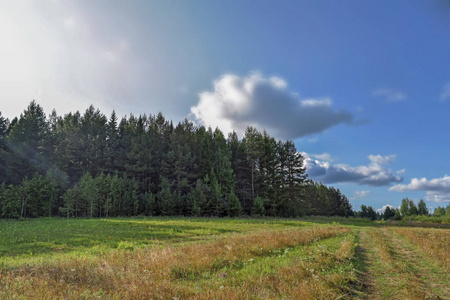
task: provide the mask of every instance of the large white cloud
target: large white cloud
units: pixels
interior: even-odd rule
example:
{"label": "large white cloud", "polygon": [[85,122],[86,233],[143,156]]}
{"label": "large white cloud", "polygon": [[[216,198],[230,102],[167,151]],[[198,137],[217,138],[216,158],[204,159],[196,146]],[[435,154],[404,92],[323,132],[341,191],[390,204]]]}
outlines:
{"label": "large white cloud", "polygon": [[314,133],[318,133],[338,124],[352,121],[353,117],[350,112],[333,110],[331,99],[300,99],[298,95],[287,88],[287,83],[282,79],[277,77],[265,78],[260,73],[253,73],[252,75],[244,77],[228,74],[223,75],[220,79],[214,81],[214,90],[200,93],[198,105],[191,107],[191,112],[198,122],[205,126],[218,127],[226,133],[236,131],[239,135],[243,134],[247,126],[251,125],[261,130],[265,128],[270,134],[280,138],[288,138],[292,139]]}
{"label": "large white cloud", "polygon": [[384,156],[376,155],[369,155],[368,158],[370,161],[369,165],[353,167],[345,164],[335,164],[317,159],[317,156],[309,155],[306,153],[301,153],[304,157],[308,175],[314,180],[329,184],[334,183],[339,183],[352,182],[360,185],[379,186],[383,186],[402,181],[402,177],[396,175],[386,166],[392,163],[395,159],[395,155]]}
{"label": "large white cloud", "polygon": [[450,202],[450,176],[446,175],[441,178],[437,178],[429,180],[425,178],[413,178],[409,184],[405,185],[396,185],[390,188],[389,190],[401,192],[410,191],[426,191],[425,199],[428,201],[441,203],[444,202]]}

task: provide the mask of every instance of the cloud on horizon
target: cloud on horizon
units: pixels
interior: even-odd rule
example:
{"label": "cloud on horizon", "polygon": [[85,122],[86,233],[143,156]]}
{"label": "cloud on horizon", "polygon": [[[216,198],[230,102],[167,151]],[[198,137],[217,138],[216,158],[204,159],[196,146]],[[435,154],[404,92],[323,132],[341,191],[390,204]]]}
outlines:
{"label": "cloud on horizon", "polygon": [[393,191],[401,192],[412,191],[426,191],[425,199],[431,202],[435,202],[439,203],[450,202],[450,176],[446,175],[441,178],[437,178],[429,180],[425,178],[413,178],[409,184],[405,185],[397,185],[393,186],[388,190]]}
{"label": "cloud on horizon", "polygon": [[330,99],[302,99],[295,93],[289,90],[285,81],[278,77],[265,78],[259,73],[254,73],[249,76],[241,77],[231,74],[226,74],[214,82],[213,91],[206,91],[199,94],[199,103],[191,108],[191,113],[200,124],[213,127],[219,127],[223,132],[228,133],[234,131],[242,136],[248,126],[253,126],[261,130],[265,130],[276,137],[293,139],[320,132],[342,123],[352,123],[353,115],[347,111],[335,110]]}
{"label": "cloud on horizon", "polygon": [[388,205],[385,205],[375,211],[379,212],[377,213],[384,213],[387,207],[390,207],[391,209],[395,209],[395,207],[391,205],[387,204]]}
{"label": "cloud on horizon", "polygon": [[387,168],[387,165],[392,164],[396,156],[394,155],[383,156],[379,155],[369,155],[368,158],[370,161],[369,165],[353,167],[345,164],[333,164],[328,161],[323,161],[318,159],[314,159],[314,156],[303,152],[302,154],[305,158],[305,163],[309,177],[316,181],[320,181],[327,184],[338,183],[344,183],[351,182],[359,185],[380,186],[384,186],[403,181],[403,178],[393,173],[391,169]]}
{"label": "cloud on horizon", "polygon": [[397,102],[401,101],[406,100],[407,96],[403,93],[392,89],[386,88],[382,88],[374,91],[372,92],[373,96],[385,98],[388,102]]}

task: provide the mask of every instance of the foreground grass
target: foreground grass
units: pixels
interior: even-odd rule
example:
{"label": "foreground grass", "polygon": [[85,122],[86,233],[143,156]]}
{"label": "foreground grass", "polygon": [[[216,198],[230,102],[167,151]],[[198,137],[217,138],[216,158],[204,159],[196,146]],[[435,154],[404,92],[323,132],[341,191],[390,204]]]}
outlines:
{"label": "foreground grass", "polygon": [[78,220],[48,219],[17,221],[0,221],[0,266],[0,299],[229,299],[336,299],[340,298],[377,299],[444,299],[448,293],[448,240],[450,231],[446,229],[393,227],[360,220],[313,218],[300,220],[250,219],[211,219],[140,218],[134,219]]}
{"label": "foreground grass", "polygon": [[[442,264],[441,260],[444,255],[448,257],[448,244],[442,244],[442,240],[434,241],[429,235],[426,241],[423,237],[419,243],[410,243],[408,238],[415,236],[419,232],[431,232],[437,229],[383,227],[381,228],[365,228],[360,231],[361,241],[365,251],[367,252],[368,270],[370,285],[370,299],[447,299],[450,294],[450,280],[447,270]],[[429,253],[423,252],[420,248],[424,243],[431,244],[441,244],[444,250],[437,250],[433,253]],[[440,230],[438,235],[449,236],[449,231]],[[407,233],[403,236],[401,233]],[[437,253],[442,255],[433,255]]]}

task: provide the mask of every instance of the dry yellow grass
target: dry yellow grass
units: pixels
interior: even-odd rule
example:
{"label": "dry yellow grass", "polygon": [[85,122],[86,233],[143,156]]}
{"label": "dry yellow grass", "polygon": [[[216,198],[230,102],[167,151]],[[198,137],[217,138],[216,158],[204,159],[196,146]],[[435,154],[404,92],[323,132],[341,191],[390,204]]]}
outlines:
{"label": "dry yellow grass", "polygon": [[411,243],[423,250],[427,257],[433,258],[439,262],[445,269],[448,273],[450,270],[450,230],[444,229],[420,228],[391,228],[391,230],[399,234],[407,239]]}
{"label": "dry yellow grass", "polygon": [[[216,281],[201,281],[205,278],[225,267],[257,257],[269,256],[276,249],[311,243],[323,239],[347,233],[350,229],[340,226],[332,226],[278,231],[261,231],[249,234],[233,235],[226,238],[221,238],[211,243],[187,245],[178,247],[168,247],[161,250],[139,249],[132,251],[117,251],[93,260],[75,259],[34,266],[24,266],[14,269],[3,270],[0,279],[0,298],[41,299],[63,298],[68,299],[98,298],[121,299],[145,299],[154,298],[173,299],[177,298],[208,299],[212,298],[223,299],[251,298],[252,293],[259,294],[261,298],[279,297],[283,298],[326,299],[335,294],[329,285],[338,284],[340,280],[347,280],[333,274],[322,284],[311,273],[312,266],[334,263],[349,257],[352,250],[351,243],[343,243],[340,249],[335,256],[327,254],[319,257],[316,261],[307,263],[301,260],[292,265],[280,268],[275,275],[253,278],[228,287],[218,286]],[[271,288],[258,292],[263,285]]]}

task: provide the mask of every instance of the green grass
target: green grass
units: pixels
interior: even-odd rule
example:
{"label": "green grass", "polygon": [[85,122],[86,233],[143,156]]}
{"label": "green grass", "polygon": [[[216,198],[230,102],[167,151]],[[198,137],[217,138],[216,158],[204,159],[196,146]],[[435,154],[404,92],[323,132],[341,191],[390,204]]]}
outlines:
{"label": "green grass", "polygon": [[75,256],[87,257],[101,255],[115,249],[123,249],[157,247],[182,243],[206,241],[222,235],[249,232],[268,228],[279,229],[289,227],[303,226],[308,223],[297,221],[285,221],[273,219],[215,219],[201,218],[197,219],[183,218],[143,218],[85,219],[69,219],[49,218],[18,220],[0,220],[0,265],[7,266],[37,263],[62,257]]}
{"label": "green grass", "polygon": [[92,299],[96,298],[117,299],[155,298],[202,299],[316,299],[350,298],[365,299],[424,299],[448,299],[450,283],[447,275],[450,228],[430,228],[431,224],[378,222],[359,219],[312,217],[300,219],[245,218],[239,219],[179,218],[162,218],[140,217],[105,219],[60,219],[52,218],[17,220],[0,220],[0,299],[18,298],[23,299],[43,298]]}

